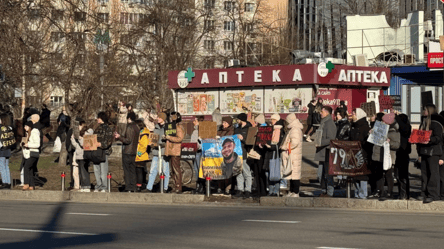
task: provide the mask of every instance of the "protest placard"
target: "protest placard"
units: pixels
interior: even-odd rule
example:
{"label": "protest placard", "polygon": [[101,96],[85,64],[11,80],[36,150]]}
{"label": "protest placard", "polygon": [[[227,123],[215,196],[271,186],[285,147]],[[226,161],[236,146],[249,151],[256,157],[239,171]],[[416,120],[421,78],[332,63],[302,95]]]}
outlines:
{"label": "protest placard", "polygon": [[421,92],[421,101],[422,107],[424,107],[429,104],[433,104],[434,103],[433,100],[433,96],[432,91],[427,91],[425,92]]}
{"label": "protest placard", "polygon": [[154,133],[150,133],[149,136],[149,145],[153,147],[157,147],[158,145],[159,139],[160,139],[158,134]]}
{"label": "protest placard", "polygon": [[241,142],[236,135],[231,136],[227,136],[217,139],[208,139],[202,140],[202,155],[201,166],[199,172],[199,178],[209,177],[213,180],[218,180],[227,179],[235,175],[241,174],[243,162]]}
{"label": "protest placard", "polygon": [[366,112],[367,116],[367,117],[371,117],[375,115],[376,113],[376,106],[374,101],[370,101],[372,102],[361,103],[360,108]]}
{"label": "protest placard", "polygon": [[271,145],[272,138],[273,134],[273,127],[269,126],[259,126],[261,127],[256,127],[258,128],[258,132],[257,132],[255,145],[256,145],[263,144],[261,145],[267,144]]}
{"label": "protest placard", "polygon": [[176,136],[177,133],[176,122],[171,122],[173,123],[166,123],[165,128],[165,136]]}
{"label": "protest placard", "polygon": [[371,133],[370,134],[367,141],[371,143],[379,146],[383,146],[383,144],[387,139],[387,134],[389,129],[389,125],[379,121],[376,121]]}
{"label": "protest placard", "polygon": [[94,135],[84,135],[83,140],[83,145],[84,151],[92,151],[97,150],[97,134],[92,134]]}
{"label": "protest placard", "polygon": [[201,121],[203,122],[199,122],[199,137],[202,139],[216,138],[217,134],[217,124],[216,122],[208,121]]}
{"label": "protest placard", "polygon": [[272,139],[271,144],[274,145],[278,144],[280,139],[281,129],[275,128],[273,131]]}
{"label": "protest placard", "polygon": [[246,141],[246,145],[254,145],[256,141],[256,136],[258,132],[258,128],[256,127],[250,127],[248,130]]}
{"label": "protest placard", "polygon": [[429,143],[432,132],[430,129],[429,131],[423,130],[413,129],[411,135],[409,139],[409,143],[415,144],[418,143],[423,144],[427,144]]}
{"label": "protest placard", "polygon": [[330,144],[329,165],[329,175],[337,175],[356,176],[367,175],[371,173],[370,170],[368,170],[366,161],[362,153],[361,145],[359,141],[349,141],[331,140]]}
{"label": "protest placard", "polygon": [[182,143],[181,146],[181,159],[188,160],[194,160],[196,159],[196,155],[197,149],[198,148],[197,143]]}

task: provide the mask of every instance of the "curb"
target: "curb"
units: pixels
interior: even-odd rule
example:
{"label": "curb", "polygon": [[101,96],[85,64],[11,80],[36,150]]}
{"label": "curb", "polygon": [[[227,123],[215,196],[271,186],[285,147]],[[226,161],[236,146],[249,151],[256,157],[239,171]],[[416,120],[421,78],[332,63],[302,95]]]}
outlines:
{"label": "curb", "polygon": [[411,200],[388,200],[384,201],[372,200],[350,199],[340,198],[314,198],[310,197],[288,198],[284,197],[280,198],[272,197],[260,197],[260,205],[263,206],[286,207],[320,208],[333,208],[367,210],[393,210],[391,211],[400,210],[423,211],[433,211],[444,212],[444,202],[439,201],[427,204],[423,204],[421,201]]}

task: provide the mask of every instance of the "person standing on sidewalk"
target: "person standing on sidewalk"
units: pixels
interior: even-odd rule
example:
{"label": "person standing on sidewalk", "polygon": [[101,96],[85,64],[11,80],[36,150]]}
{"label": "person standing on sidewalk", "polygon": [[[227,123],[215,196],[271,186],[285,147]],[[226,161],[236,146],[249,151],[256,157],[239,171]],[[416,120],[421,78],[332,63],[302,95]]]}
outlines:
{"label": "person standing on sidewalk", "polygon": [[0,189],[10,189],[11,185],[11,178],[9,166],[9,159],[11,156],[11,148],[14,148],[16,143],[14,134],[10,118],[7,113],[2,113],[4,114],[0,114],[0,169],[2,180],[2,185],[0,185]]}
{"label": "person standing on sidewalk", "polygon": [[123,143],[122,152],[122,164],[124,172],[125,184],[125,192],[136,192],[136,164],[135,162],[137,150],[139,135],[139,128],[135,122],[136,116],[134,112],[130,112],[127,116],[127,124],[125,135],[123,136],[116,132],[114,137]]}
{"label": "person standing on sidewalk", "polygon": [[46,104],[42,104],[41,118],[40,121],[43,125],[45,127],[43,131],[44,134],[42,135],[46,136],[49,142],[54,142],[54,139],[50,136],[49,132],[50,132],[52,128],[50,122],[50,117],[51,111],[48,109]]}
{"label": "person standing on sidewalk", "polygon": [[38,160],[39,156],[40,138],[40,133],[39,129],[33,127],[36,122],[38,121],[37,118],[32,118],[36,116],[39,117],[37,114],[33,114],[31,117],[32,122],[27,122],[25,125],[25,129],[30,135],[28,139],[23,146],[23,154],[25,159],[24,168],[24,183],[23,190],[35,190],[35,182],[34,178],[35,174],[35,170],[36,168],[34,164],[36,164]]}
{"label": "person standing on sidewalk", "polygon": [[[153,133],[159,136],[158,146],[152,146],[152,152],[153,158],[151,163],[147,186],[145,189],[140,192],[146,192],[151,193],[153,189],[154,182],[158,173],[159,167],[158,169],[159,160],[162,160],[162,169],[165,177],[164,182],[164,186],[160,186],[160,188],[164,188],[165,193],[168,191],[168,186],[169,182],[170,174],[169,162],[165,156],[165,139],[162,139],[165,133],[165,122],[168,116],[164,113],[159,113],[157,116],[157,123],[155,126]],[[160,159],[159,156],[159,147],[161,148],[160,155]]]}
{"label": "person standing on sidewalk", "polygon": [[247,120],[247,114],[242,113],[237,116],[239,123],[239,127],[235,129],[235,133],[241,141],[242,150],[243,154],[243,166],[242,173],[236,176],[237,187],[238,189],[233,197],[234,198],[241,198],[239,197],[249,198],[251,197],[252,177],[250,166],[247,162],[247,153],[252,147],[245,145],[247,137],[248,129],[252,126]]}
{"label": "person standing on sidewalk", "polygon": [[[222,124],[218,131],[217,132],[217,136],[220,137],[235,135],[234,134],[233,119],[229,116],[225,116],[227,117],[222,117]],[[227,179],[218,181],[218,188],[222,189],[224,194],[226,195],[230,195],[232,184],[232,177],[228,175]],[[203,190],[202,188],[202,192],[203,194]]]}
{"label": "person standing on sidewalk", "polygon": [[412,127],[409,122],[407,114],[398,114],[395,118],[399,126],[399,131],[401,139],[400,147],[396,153],[395,172],[395,176],[397,176],[398,183],[399,197],[397,197],[401,200],[405,200],[409,199],[410,195],[409,169],[410,158],[409,155],[411,152],[411,145],[408,140],[411,134]]}
{"label": "person standing on sidewalk", "polygon": [[171,136],[169,135],[165,136],[166,141],[166,146],[165,155],[170,156],[170,160],[172,171],[172,175],[174,182],[174,188],[172,192],[178,194],[182,194],[182,174],[181,170],[180,165],[181,145],[185,135],[185,129],[180,122],[182,121],[181,116],[179,112],[172,112],[170,115],[170,121],[176,124],[176,136]]}
{"label": "person standing on sidewalk", "polygon": [[79,124],[79,137],[77,140],[72,134],[70,139],[72,144],[75,148],[75,155],[76,161],[78,165],[80,178],[80,192],[90,192],[91,190],[90,176],[88,170],[89,164],[89,160],[84,159],[83,139],[84,135],[90,135],[94,134],[92,129],[87,129],[86,124],[85,126],[85,121],[80,121]]}
{"label": "person standing on sidewalk", "polygon": [[98,140],[97,146],[104,150],[105,150],[105,161],[98,164],[94,164],[94,172],[96,180],[96,184],[94,192],[106,192],[108,186],[107,185],[108,163],[108,158],[112,151],[111,147],[113,139],[113,133],[112,129],[108,125],[108,118],[105,112],[99,112],[97,118],[97,122],[99,126],[94,132],[94,134],[97,134],[97,142]]}
{"label": "person standing on sidewalk", "polygon": [[[314,99],[310,101],[311,102],[307,105],[308,109],[307,126],[307,128],[304,134],[304,139],[308,140],[306,141],[311,141],[310,137],[313,135],[316,130],[315,126],[313,126],[313,119],[314,115],[315,107],[316,100]],[[313,130],[310,132],[311,128]]]}
{"label": "person standing on sidewalk", "polygon": [[282,143],[281,147],[282,153],[282,164],[287,165],[289,159],[291,161],[292,173],[285,179],[290,180],[290,190],[286,197],[299,197],[300,181],[301,177],[302,157],[302,142],[303,137],[302,132],[303,126],[300,122],[296,117],[293,112],[286,117],[287,127],[289,130],[285,138]]}
{"label": "person standing on sidewalk", "polygon": [[128,110],[124,102],[120,101],[119,100],[118,115],[117,132],[120,134],[124,135],[125,131],[126,131],[127,119]]}
{"label": "person standing on sidewalk", "polygon": [[193,121],[194,128],[193,133],[192,133],[190,142],[192,143],[196,143],[197,145],[197,150],[195,159],[193,164],[194,172],[194,176],[196,180],[196,189],[192,192],[195,194],[200,193],[198,194],[203,194],[204,190],[204,181],[198,177],[199,173],[200,163],[200,161],[202,154],[201,142],[199,136],[199,123],[203,121],[204,121],[204,116],[196,116],[194,120]]}
{"label": "person standing on sidewalk", "polygon": [[334,193],[334,187],[333,176],[328,174],[329,170],[329,157],[330,141],[336,138],[336,126],[333,121],[332,116],[332,108],[329,106],[325,106],[321,108],[320,116],[321,114],[320,130],[322,131],[321,138],[317,138],[315,139],[321,143],[316,145],[316,150],[315,161],[319,161],[323,165],[323,169],[321,179],[325,180],[325,187],[322,191],[321,197],[333,197]]}

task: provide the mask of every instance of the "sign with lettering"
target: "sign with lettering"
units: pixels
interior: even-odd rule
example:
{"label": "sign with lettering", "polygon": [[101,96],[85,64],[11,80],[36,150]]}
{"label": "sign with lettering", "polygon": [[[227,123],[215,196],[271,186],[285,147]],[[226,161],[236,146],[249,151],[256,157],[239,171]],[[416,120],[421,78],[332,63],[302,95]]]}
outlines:
{"label": "sign with lettering", "polygon": [[258,128],[258,132],[257,132],[255,145],[256,145],[263,144],[261,145],[267,144],[271,145],[271,143],[273,135],[273,127],[271,126],[259,126],[261,127],[256,127]]}
{"label": "sign with lettering", "polygon": [[201,121],[203,122],[199,122],[199,136],[201,139],[216,138],[217,134],[217,124],[216,122],[208,121]]}
{"label": "sign with lettering", "polygon": [[401,110],[401,99],[400,95],[379,95],[379,99],[380,111],[389,110],[393,109],[394,110]]}
{"label": "sign with lettering", "polygon": [[430,129],[429,131],[423,130],[413,129],[411,135],[409,139],[409,143],[416,144],[416,143],[423,144],[427,144],[429,143],[432,132]]}
{"label": "sign with lettering", "polygon": [[375,115],[376,115],[376,106],[374,101],[370,101],[372,102],[361,103],[360,108],[366,112],[367,116],[367,117],[371,117]]}
{"label": "sign with lettering", "polygon": [[389,128],[389,125],[379,121],[376,121],[374,126],[373,129],[372,129],[367,141],[378,146],[380,146],[382,147],[384,142],[387,140],[387,136]]}
{"label": "sign with lettering", "polygon": [[174,122],[170,123],[166,123],[165,128],[165,136],[176,136],[177,132],[176,123]]}
{"label": "sign with lettering", "polygon": [[198,149],[197,143],[182,143],[181,146],[181,159],[188,160],[194,160],[196,159],[197,147]]}
{"label": "sign with lettering", "polygon": [[430,68],[444,68],[443,57],[444,59],[443,52],[438,52],[434,53],[430,52],[427,55],[428,58],[427,63],[427,67]]}
{"label": "sign with lettering", "polygon": [[254,145],[256,141],[256,136],[258,132],[258,127],[250,127],[248,130],[247,136],[245,144],[248,145]]}
{"label": "sign with lettering", "polygon": [[154,133],[150,133],[149,136],[149,145],[153,147],[157,147],[158,145],[159,139],[160,139],[158,134]]}
{"label": "sign with lettering", "polygon": [[330,144],[329,165],[329,174],[334,175],[359,176],[371,174],[370,170],[367,169],[367,163],[362,153],[361,145],[359,141],[349,141],[331,140]]}
{"label": "sign with lettering", "polygon": [[83,140],[83,145],[84,151],[93,151],[97,150],[97,134],[92,134],[94,135],[84,135]]}

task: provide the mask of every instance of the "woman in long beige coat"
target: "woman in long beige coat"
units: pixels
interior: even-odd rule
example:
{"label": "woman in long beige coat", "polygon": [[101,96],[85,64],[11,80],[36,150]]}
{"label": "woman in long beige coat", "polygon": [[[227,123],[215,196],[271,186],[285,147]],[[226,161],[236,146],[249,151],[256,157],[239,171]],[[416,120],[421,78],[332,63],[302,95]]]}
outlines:
{"label": "woman in long beige coat", "polygon": [[283,170],[287,165],[289,157],[291,161],[291,168],[292,170],[290,175],[284,177],[285,179],[290,180],[290,191],[286,197],[299,197],[299,193],[301,174],[302,159],[303,131],[302,133],[303,126],[299,120],[296,117],[294,113],[288,115],[286,119],[288,131],[283,143],[281,147],[282,153],[282,159],[281,172],[286,172]]}

